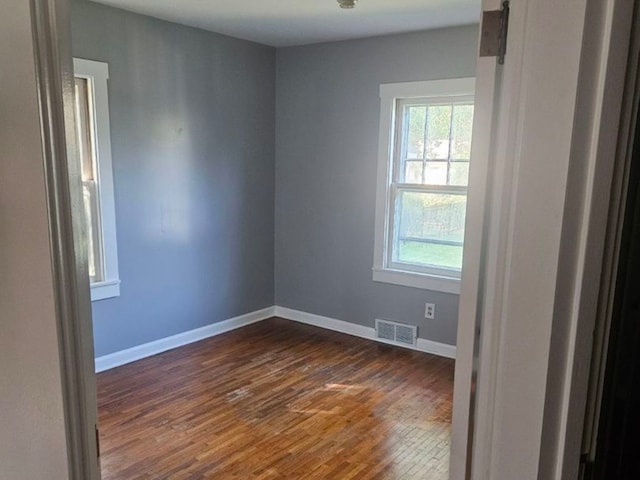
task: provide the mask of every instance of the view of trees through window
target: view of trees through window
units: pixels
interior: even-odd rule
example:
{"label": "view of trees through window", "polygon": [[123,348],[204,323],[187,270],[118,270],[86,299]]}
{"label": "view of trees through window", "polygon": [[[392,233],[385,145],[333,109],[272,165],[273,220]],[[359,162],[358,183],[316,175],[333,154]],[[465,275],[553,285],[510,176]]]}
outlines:
{"label": "view of trees through window", "polygon": [[91,86],[88,80],[80,77],[76,77],[74,90],[76,106],[75,124],[81,166],[84,210],[87,230],[87,245],[89,276],[92,284],[103,280],[102,236],[98,198],[98,184],[93,131]]}
{"label": "view of trees through window", "polygon": [[398,130],[395,161],[394,201],[395,205],[392,257],[392,262],[420,265],[457,270],[461,270],[472,127],[473,119],[473,105],[472,101],[458,102],[430,102],[411,99],[398,102]]}

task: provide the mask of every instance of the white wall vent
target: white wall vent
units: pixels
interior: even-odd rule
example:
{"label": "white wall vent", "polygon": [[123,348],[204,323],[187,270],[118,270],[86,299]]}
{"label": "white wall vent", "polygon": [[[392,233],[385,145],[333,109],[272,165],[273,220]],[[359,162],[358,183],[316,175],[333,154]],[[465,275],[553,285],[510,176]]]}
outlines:
{"label": "white wall vent", "polygon": [[376,319],[375,323],[376,329],[376,338],[390,342],[408,345],[416,345],[417,339],[417,326],[414,326],[402,323],[385,320]]}

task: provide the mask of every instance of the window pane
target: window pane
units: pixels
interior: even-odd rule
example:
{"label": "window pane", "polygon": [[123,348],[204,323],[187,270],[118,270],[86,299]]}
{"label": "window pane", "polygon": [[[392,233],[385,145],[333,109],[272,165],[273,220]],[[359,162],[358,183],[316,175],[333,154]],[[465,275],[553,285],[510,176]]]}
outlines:
{"label": "window pane", "polygon": [[448,159],[449,155],[449,148],[452,105],[431,105],[428,107],[427,122],[427,159]]}
{"label": "window pane", "polygon": [[473,114],[474,109],[473,105],[454,105],[452,141],[452,152],[451,156],[453,159],[470,160],[470,151],[472,134]]}
{"label": "window pane", "polygon": [[88,265],[90,279],[91,283],[104,281],[104,272],[102,248],[102,233],[100,217],[100,211],[98,205],[98,188],[94,154],[93,141],[94,137],[92,129],[91,113],[93,109],[91,102],[93,102],[88,79],[75,77],[75,100],[76,104],[75,119],[76,134],[83,185],[83,196],[84,210],[86,222]]}
{"label": "window pane", "polygon": [[450,173],[449,184],[459,186],[468,186],[469,166],[469,162],[452,162],[450,165]]}
{"label": "window pane", "polygon": [[447,177],[448,163],[440,161],[440,162],[426,162],[425,180],[424,184],[437,185],[447,185]]}
{"label": "window pane", "polygon": [[405,183],[423,184],[423,160],[415,160],[413,161],[405,161]]}
{"label": "window pane", "polygon": [[88,264],[89,274],[91,282],[98,282],[103,280],[103,269],[101,233],[100,223],[98,221],[98,208],[96,194],[96,184],[92,181],[83,182],[83,200],[86,223]]}
{"label": "window pane", "polygon": [[407,126],[406,135],[407,137],[404,141],[404,146],[405,154],[407,159],[423,159],[424,151],[425,120],[426,116],[426,105],[421,105],[417,106],[409,106],[405,107],[405,120]]}
{"label": "window pane", "polygon": [[96,180],[95,169],[95,164],[93,156],[93,146],[90,116],[90,103],[89,84],[87,79],[75,77],[75,92],[76,110],[75,114],[78,149],[82,170],[82,181]]}
{"label": "window pane", "polygon": [[461,269],[466,205],[466,195],[399,191],[396,200],[396,226],[395,230],[392,255],[393,261],[420,265],[454,269]]}

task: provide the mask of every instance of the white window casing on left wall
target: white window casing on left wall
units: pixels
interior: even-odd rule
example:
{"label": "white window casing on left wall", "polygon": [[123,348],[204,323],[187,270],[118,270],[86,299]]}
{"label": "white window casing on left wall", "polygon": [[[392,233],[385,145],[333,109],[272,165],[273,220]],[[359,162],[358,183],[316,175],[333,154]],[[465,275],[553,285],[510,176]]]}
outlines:
{"label": "white window casing on left wall", "polygon": [[112,161],[108,93],[108,64],[103,62],[74,58],[75,95],[76,105],[76,127],[82,171],[83,194],[86,218],[90,284],[92,301],[116,297],[120,295],[120,283],[118,265],[114,189]]}

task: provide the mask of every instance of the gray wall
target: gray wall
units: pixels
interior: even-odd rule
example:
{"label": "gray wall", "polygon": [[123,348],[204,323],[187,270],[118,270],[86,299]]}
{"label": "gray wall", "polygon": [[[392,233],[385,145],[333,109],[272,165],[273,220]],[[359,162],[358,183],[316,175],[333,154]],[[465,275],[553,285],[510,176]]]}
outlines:
{"label": "gray wall", "polygon": [[[383,83],[474,76],[478,27],[470,26],[409,34],[281,49],[277,50],[276,153],[276,304],[373,327],[375,318],[386,318],[418,325],[420,337],[455,345],[458,296],[412,288],[372,282],[372,273],[379,116],[379,85]],[[436,302],[436,321],[424,320],[424,302]]]}
{"label": "gray wall", "polygon": [[78,0],[72,3],[73,56],[108,62],[110,70],[110,107],[121,296],[93,303],[96,356],[100,356],[258,309],[274,304],[274,178],[275,52],[273,48]]}

